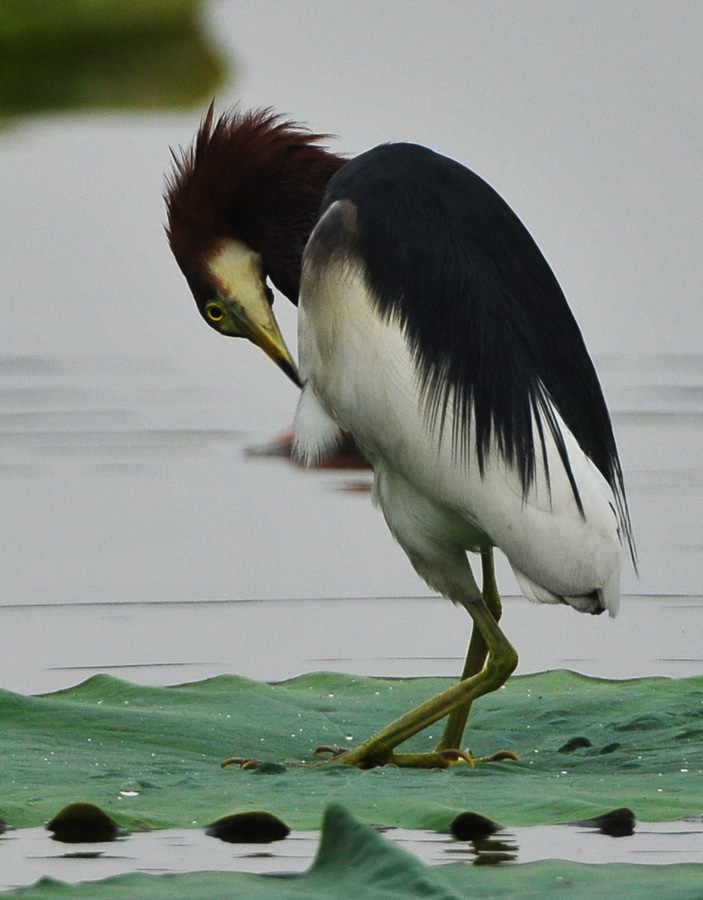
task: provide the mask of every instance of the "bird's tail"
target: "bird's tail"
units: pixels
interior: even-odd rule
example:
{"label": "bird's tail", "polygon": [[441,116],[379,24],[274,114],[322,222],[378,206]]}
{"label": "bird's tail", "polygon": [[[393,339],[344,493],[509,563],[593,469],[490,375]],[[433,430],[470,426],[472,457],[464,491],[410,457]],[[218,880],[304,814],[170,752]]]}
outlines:
{"label": "bird's tail", "polygon": [[594,614],[600,614],[607,610],[611,617],[616,616],[619,606],[620,597],[619,588],[619,572],[617,572],[603,585],[586,592],[570,595],[556,593],[536,583],[521,571],[513,567],[513,571],[525,597],[533,602],[553,604],[567,604],[579,612]]}

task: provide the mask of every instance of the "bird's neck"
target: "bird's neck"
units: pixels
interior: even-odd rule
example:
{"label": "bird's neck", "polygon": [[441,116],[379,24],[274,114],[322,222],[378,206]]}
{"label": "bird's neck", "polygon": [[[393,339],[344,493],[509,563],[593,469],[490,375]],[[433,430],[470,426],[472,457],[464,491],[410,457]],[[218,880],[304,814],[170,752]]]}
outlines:
{"label": "bird's neck", "polygon": [[318,218],[321,205],[329,180],[345,162],[344,158],[317,149],[318,153],[313,160],[309,159],[296,170],[292,170],[288,178],[271,185],[270,196],[261,198],[261,219],[266,224],[258,241],[265,269],[274,286],[297,306],[299,292],[303,251]]}

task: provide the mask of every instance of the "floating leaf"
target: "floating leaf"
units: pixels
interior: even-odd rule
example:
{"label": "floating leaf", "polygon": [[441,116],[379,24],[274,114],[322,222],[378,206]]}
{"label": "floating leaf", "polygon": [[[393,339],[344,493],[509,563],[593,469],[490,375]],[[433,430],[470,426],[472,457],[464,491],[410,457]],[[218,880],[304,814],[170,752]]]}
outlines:
{"label": "floating leaf", "polygon": [[[320,673],[271,686],[232,676],[169,688],[143,687],[105,676],[96,676],[72,689],[36,698],[0,691],[0,815],[18,827],[40,825],[73,799],[79,784],[83,801],[95,804],[126,827],[202,827],[233,810],[271,809],[295,829],[319,829],[323,808],[330,802],[341,802],[367,823],[448,832],[452,819],[469,808],[507,827],[584,820],[616,805],[635,808],[641,821],[663,821],[701,813],[699,781],[703,772],[703,745],[697,733],[703,726],[703,678],[677,679],[652,678],[625,682],[600,681],[560,671],[511,679],[506,688],[475,703],[466,740],[477,757],[501,748],[515,748],[522,760],[457,765],[439,773],[389,767],[361,772],[333,762],[319,767],[302,767],[296,763],[314,760],[314,749],[322,744],[346,746],[349,733],[359,740],[451,683],[446,679],[375,679]],[[251,771],[219,768],[221,761],[235,754],[272,762]],[[439,738],[439,728],[408,741],[408,750],[431,749]],[[587,737],[592,746],[561,754],[566,734]],[[604,755],[616,735],[619,748]]]}

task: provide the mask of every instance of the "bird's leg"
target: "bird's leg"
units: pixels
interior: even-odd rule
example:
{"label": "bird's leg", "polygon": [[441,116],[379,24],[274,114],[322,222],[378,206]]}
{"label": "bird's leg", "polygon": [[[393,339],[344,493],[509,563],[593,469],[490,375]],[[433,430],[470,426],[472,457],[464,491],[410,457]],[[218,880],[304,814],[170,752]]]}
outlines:
{"label": "bird's leg", "polygon": [[502,614],[502,604],[496,581],[493,551],[492,547],[482,551],[481,555],[482,561],[482,574],[483,578],[482,587],[482,596],[488,608],[496,622],[500,621]]}
{"label": "bird's leg", "polygon": [[[482,596],[488,610],[497,623],[500,619],[502,612],[501,600],[496,583],[493,553],[492,547],[481,551],[482,573]],[[471,700],[465,705],[455,710],[450,714],[443,735],[436,748],[439,752],[450,749],[460,749],[464,733],[471,709]],[[462,681],[475,675],[485,667],[488,651],[488,647],[479,629],[474,625],[464,666],[461,676]]]}
{"label": "bird's leg", "polygon": [[[407,553],[418,572],[448,597],[463,605],[473,620],[473,632],[462,678],[458,683],[386,726],[358,747],[343,753],[335,753],[332,761],[365,769],[390,764],[406,767],[427,768],[446,767],[460,759],[473,765],[473,757],[459,748],[468,715],[474,700],[501,687],[517,666],[517,654],[497,624],[501,614],[501,604],[495,581],[492,550],[482,552],[483,584],[481,592],[475,583],[463,551],[458,554],[459,564],[447,578],[435,575],[412,552]],[[448,722],[444,737],[437,748],[432,752],[396,753],[396,748],[404,742],[447,716]],[[446,556],[446,571],[450,573],[457,560]],[[504,751],[490,758],[517,758],[509,751]],[[222,764],[243,764],[244,760],[237,758]]]}
{"label": "bird's leg", "polygon": [[477,596],[463,603],[471,615],[476,630],[480,633],[488,652],[488,661],[485,667],[388,725],[358,747],[336,758],[337,762],[367,768],[390,763],[402,766],[425,767],[445,767],[459,755],[450,748],[438,752],[395,754],[395,748],[416,734],[458,710],[469,710],[472,702],[479,697],[496,690],[505,683],[517,664],[517,653],[502,632],[482,596]]}

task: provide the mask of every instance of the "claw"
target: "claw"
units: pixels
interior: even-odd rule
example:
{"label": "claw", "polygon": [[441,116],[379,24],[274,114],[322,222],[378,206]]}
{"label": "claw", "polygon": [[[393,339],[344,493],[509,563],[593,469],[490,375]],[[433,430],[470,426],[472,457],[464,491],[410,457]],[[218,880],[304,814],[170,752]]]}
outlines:
{"label": "claw", "polygon": [[481,758],[476,761],[481,762],[495,762],[509,760],[516,761],[520,761],[519,755],[513,751],[509,750],[501,750],[488,757]]}
{"label": "claw", "polygon": [[249,770],[257,768],[260,764],[261,760],[253,758],[237,757],[232,757],[223,761],[220,765],[223,769],[233,765],[238,766],[243,770]]}
{"label": "claw", "polygon": [[316,756],[330,755],[332,758],[336,758],[346,752],[344,749],[337,746],[330,746],[324,745],[316,748],[314,751],[313,755]]}
{"label": "claw", "polygon": [[475,758],[471,752],[458,749],[446,749],[438,752],[438,756],[446,760],[450,763],[462,761],[468,764],[472,769],[475,768]]}

